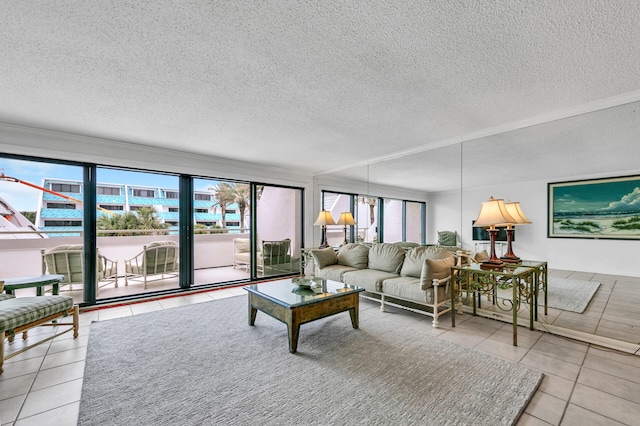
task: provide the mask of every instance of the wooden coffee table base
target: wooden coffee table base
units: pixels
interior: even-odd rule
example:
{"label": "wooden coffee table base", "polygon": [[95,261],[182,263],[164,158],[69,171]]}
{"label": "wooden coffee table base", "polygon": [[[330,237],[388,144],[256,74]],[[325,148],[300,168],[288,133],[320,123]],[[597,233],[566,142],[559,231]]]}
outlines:
{"label": "wooden coffee table base", "polygon": [[297,350],[297,347],[300,325],[345,311],[349,311],[352,325],[354,329],[358,329],[359,293],[347,294],[343,296],[329,298],[306,305],[291,307],[284,306],[272,300],[250,292],[248,295],[248,303],[249,325],[254,326],[257,312],[259,310],[283,322],[287,325],[288,329],[289,351],[294,354]]}

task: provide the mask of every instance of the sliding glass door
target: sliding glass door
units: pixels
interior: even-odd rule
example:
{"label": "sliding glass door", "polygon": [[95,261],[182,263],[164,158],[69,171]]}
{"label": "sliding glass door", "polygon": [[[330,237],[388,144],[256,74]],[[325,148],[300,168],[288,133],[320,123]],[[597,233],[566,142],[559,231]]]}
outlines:
{"label": "sliding glass door", "polygon": [[177,176],[146,172],[98,167],[96,172],[97,248],[98,299],[145,293],[179,288],[179,180]]}
{"label": "sliding glass door", "polygon": [[257,278],[294,273],[299,272],[300,250],[302,239],[302,225],[301,221],[303,193],[302,189],[265,185],[255,187],[255,198],[257,203],[256,216],[256,259],[255,270]]}

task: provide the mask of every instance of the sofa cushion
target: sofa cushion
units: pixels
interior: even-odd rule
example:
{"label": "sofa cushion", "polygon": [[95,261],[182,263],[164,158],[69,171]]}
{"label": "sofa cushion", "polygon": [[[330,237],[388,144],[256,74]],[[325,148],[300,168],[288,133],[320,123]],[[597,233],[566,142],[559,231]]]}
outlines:
{"label": "sofa cushion", "polygon": [[423,265],[421,276],[421,284],[422,290],[433,286],[432,281],[435,279],[443,279],[449,277],[451,274],[451,269],[455,264],[455,257],[451,255],[450,256],[442,259],[426,259]]}
{"label": "sofa cushion", "polygon": [[53,296],[19,297],[3,300],[0,306],[0,333],[17,328],[53,314],[66,311],[73,307],[74,302],[72,297],[68,296],[63,296],[55,295]]}
{"label": "sofa cushion", "polygon": [[352,267],[360,269],[365,269],[368,265],[369,247],[365,245],[356,243],[349,243],[341,247],[337,255],[338,264]]}
{"label": "sofa cushion", "polygon": [[433,287],[423,290],[421,287],[419,278],[411,277],[400,277],[396,278],[391,278],[383,281],[382,286],[382,293],[390,297],[397,297],[404,300],[413,301],[417,303],[433,303]]}
{"label": "sofa cushion", "polygon": [[235,253],[246,253],[250,252],[250,240],[247,238],[235,238],[233,241]]}
{"label": "sofa cushion", "polygon": [[397,274],[400,272],[405,256],[405,250],[397,245],[392,243],[382,243],[375,245],[369,249],[369,257],[368,268],[370,269],[382,271],[390,273]]}
{"label": "sofa cushion", "polygon": [[446,257],[444,254],[440,253],[438,247],[417,247],[408,250],[407,249],[400,273],[401,276],[408,276],[418,278],[421,276],[422,269],[424,262],[427,258],[433,258]]}
{"label": "sofa cushion", "polygon": [[315,249],[310,252],[313,258],[315,264],[317,268],[323,268],[329,265],[333,265],[338,263],[338,259],[335,250],[330,247],[323,249]]}
{"label": "sofa cushion", "polygon": [[387,279],[392,278],[397,278],[398,274],[391,273],[372,269],[363,269],[347,272],[345,272],[342,277],[342,282],[349,285],[353,285],[364,288],[366,291],[380,292],[382,288],[382,282]]}
{"label": "sofa cushion", "polygon": [[334,281],[343,282],[343,277],[344,273],[352,271],[359,271],[359,269],[354,267],[342,265],[334,264],[336,265],[329,265],[321,269],[316,269],[315,274],[317,277],[326,279]]}

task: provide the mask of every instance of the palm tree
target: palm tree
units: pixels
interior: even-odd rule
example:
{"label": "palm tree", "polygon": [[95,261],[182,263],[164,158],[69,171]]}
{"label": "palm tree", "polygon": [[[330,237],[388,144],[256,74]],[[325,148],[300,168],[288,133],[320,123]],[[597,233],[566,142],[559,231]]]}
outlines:
{"label": "palm tree", "polygon": [[[135,213],[133,212],[128,212],[120,214],[98,216],[96,228],[100,230],[131,230],[154,229],[166,229],[168,225],[160,222],[156,215],[156,210],[152,207],[143,207]],[[123,235],[145,235],[145,233],[116,232],[111,234],[112,236]]]}
{"label": "palm tree", "polygon": [[150,206],[141,207],[138,211],[136,215],[138,220],[138,224],[140,229],[165,229],[167,226],[167,224],[161,223],[159,219],[156,215],[156,209]]}
{"label": "palm tree", "polygon": [[226,216],[227,206],[231,204],[235,201],[236,197],[234,187],[230,183],[224,182],[219,182],[214,189],[214,196],[217,201],[215,205],[219,205],[221,207],[222,219],[222,229],[226,228]]}
{"label": "palm tree", "polygon": [[370,222],[370,226],[374,224],[375,218],[375,209],[377,205],[378,201],[378,198],[372,197],[363,197],[365,196],[361,197],[360,198],[359,202],[363,204],[367,204],[369,207]]}
{"label": "palm tree", "polygon": [[[103,215],[98,217],[96,227],[100,230],[119,230],[140,229],[138,217],[132,212],[126,212],[126,213],[110,215]],[[119,232],[115,232],[110,235],[114,236],[135,235],[135,233]]]}
{"label": "palm tree", "polygon": [[249,185],[245,184],[234,184],[234,192],[235,198],[234,200],[238,207],[240,215],[240,226],[241,232],[244,232],[245,224],[245,213],[247,209],[250,205],[250,192]]}
{"label": "palm tree", "polygon": [[[234,183],[233,186],[234,190],[235,198],[234,200],[238,207],[240,215],[240,223],[241,233],[245,228],[245,216],[246,210],[250,208],[250,187],[246,184],[242,184]],[[256,186],[256,197],[258,201],[263,193],[264,186]]]}

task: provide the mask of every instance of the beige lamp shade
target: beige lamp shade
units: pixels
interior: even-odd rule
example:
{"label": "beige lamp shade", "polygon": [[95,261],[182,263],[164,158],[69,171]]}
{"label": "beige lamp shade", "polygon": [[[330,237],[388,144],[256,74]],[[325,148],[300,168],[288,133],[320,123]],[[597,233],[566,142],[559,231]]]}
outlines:
{"label": "beige lamp shade", "polygon": [[506,202],[505,206],[507,210],[510,215],[515,221],[511,223],[506,223],[503,225],[509,225],[509,224],[513,225],[530,224],[532,223],[524,214],[521,209],[519,202]]}
{"label": "beige lamp shade", "polygon": [[314,221],[314,225],[321,226],[331,225],[335,225],[335,222],[329,211],[323,210],[324,211],[320,211],[318,216],[315,222]]}
{"label": "beige lamp shade", "polygon": [[351,212],[342,212],[339,219],[337,223],[339,225],[355,225],[355,221]]}
{"label": "beige lamp shade", "polygon": [[495,199],[491,196],[490,199],[482,204],[481,210],[473,226],[476,227],[492,227],[494,230],[496,225],[511,224],[516,223],[516,220],[509,213],[503,199]]}

